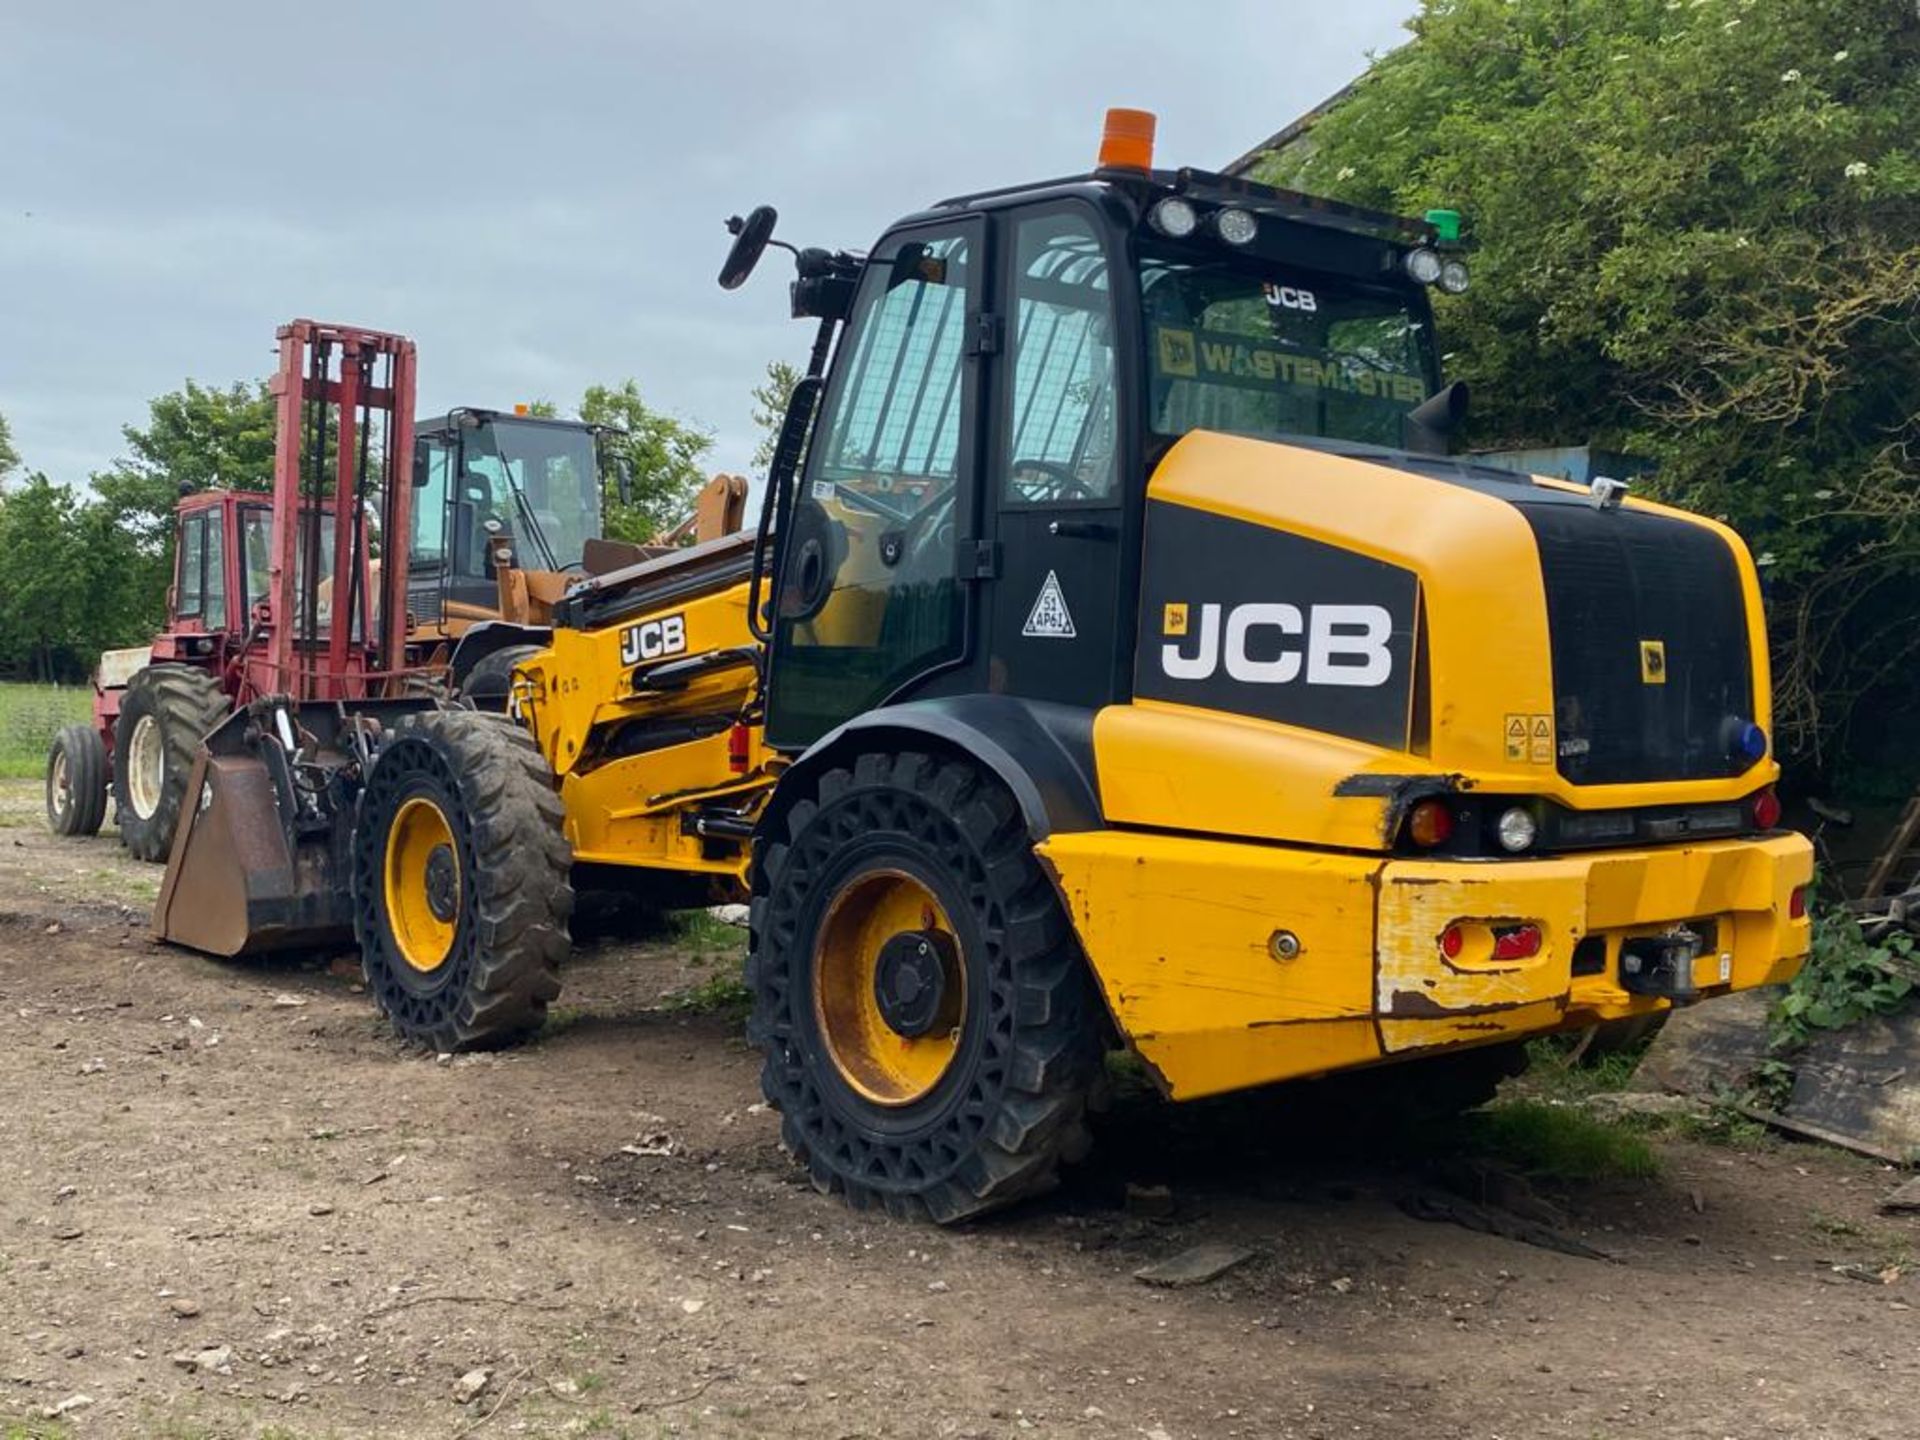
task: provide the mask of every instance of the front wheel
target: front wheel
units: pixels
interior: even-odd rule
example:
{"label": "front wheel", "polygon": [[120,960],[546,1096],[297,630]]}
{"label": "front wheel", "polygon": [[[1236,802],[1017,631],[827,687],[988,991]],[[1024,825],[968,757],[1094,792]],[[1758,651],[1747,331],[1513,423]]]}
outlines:
{"label": "front wheel", "polygon": [[104,743],[94,727],[78,724],[63,727],[55,737],[49,753],[45,789],[45,803],[49,827],[55,834],[71,837],[96,835],[104,821],[108,790],[108,763]]}
{"label": "front wheel", "polygon": [[499,718],[470,711],[447,711],[409,718],[377,758],[363,790],[353,840],[352,878],[355,922],[367,983],[382,1011],[403,1039],[446,1053],[509,1043],[537,1029],[560,988],[559,967],[569,948],[570,852],[562,833],[563,813],[546,762],[525,732]]}
{"label": "front wheel", "polygon": [[229,703],[213,674],[183,664],[163,663],[147,666],[132,677],[123,696],[115,726],[113,765],[113,791],[121,839],[131,854],[143,861],[163,862],[168,858],[194,763],[204,737],[229,713]]}
{"label": "front wheel", "polygon": [[1102,1057],[1099,1005],[1057,897],[1036,860],[1019,810],[1002,786],[972,764],[918,753],[870,754],[825,773],[786,812],[783,836],[768,842],[756,872],[748,982],[755,998],[748,1036],[763,1054],[762,1091],[782,1116],[782,1138],[822,1192],[839,1192],[857,1209],[880,1203],[894,1214],[957,1222],[1044,1190],[1087,1145],[1083,1111]]}

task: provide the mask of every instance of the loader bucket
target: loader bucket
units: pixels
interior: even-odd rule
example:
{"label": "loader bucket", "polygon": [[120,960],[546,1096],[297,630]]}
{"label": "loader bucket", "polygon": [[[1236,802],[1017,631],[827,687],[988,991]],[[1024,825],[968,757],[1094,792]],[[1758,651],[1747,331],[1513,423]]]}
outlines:
{"label": "loader bucket", "polygon": [[177,829],[152,921],[157,938],[211,954],[232,957],[279,949],[349,946],[353,938],[346,838],[350,816],[303,825],[295,797],[275,773],[273,744],[242,711],[210,734],[191,775],[188,794],[197,798]]}

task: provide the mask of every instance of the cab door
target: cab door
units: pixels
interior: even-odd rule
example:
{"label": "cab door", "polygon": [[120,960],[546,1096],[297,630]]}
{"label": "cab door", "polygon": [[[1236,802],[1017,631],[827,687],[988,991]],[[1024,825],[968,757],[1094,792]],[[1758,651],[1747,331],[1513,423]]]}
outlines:
{"label": "cab door", "polygon": [[961,662],[966,656],[972,572],[962,568],[963,538],[977,534],[980,455],[980,399],[990,346],[981,343],[986,226],[978,216],[961,216],[893,231],[871,254],[839,345],[789,521],[781,538],[766,735],[775,748],[800,749],[845,720],[889,701],[906,699],[932,676]]}
{"label": "cab door", "polygon": [[1123,421],[1118,366],[1120,347],[1107,228],[1091,204],[1061,201],[1007,216],[1002,288],[1007,351],[996,388],[988,484],[1001,568],[986,621],[988,689],[1032,699],[1095,707],[1121,697],[1131,619],[1119,614],[1126,587]]}

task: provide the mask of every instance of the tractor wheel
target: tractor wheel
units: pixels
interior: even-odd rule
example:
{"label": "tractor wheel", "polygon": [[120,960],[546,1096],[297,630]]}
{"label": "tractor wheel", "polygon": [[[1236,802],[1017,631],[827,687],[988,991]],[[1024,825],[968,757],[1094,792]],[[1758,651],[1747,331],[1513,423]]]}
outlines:
{"label": "tractor wheel", "polygon": [[194,761],[204,738],[230,711],[230,703],[213,675],[186,665],[156,664],[136,672],[127,687],[114,730],[113,792],[121,839],[131,854],[144,861],[164,862],[168,858]]}
{"label": "tractor wheel", "polygon": [[856,1209],[880,1203],[894,1215],[956,1222],[1052,1187],[1060,1161],[1077,1159],[1087,1146],[1083,1113],[1102,1058],[1102,1013],[1057,897],[1037,862],[1016,804],[1000,785],[971,764],[915,753],[873,754],[825,773],[786,813],[783,838],[767,840],[756,872],[747,978],[754,997],[748,1037],[763,1053],[762,1091],[782,1116],[782,1139],[823,1193],[841,1192]]}
{"label": "tractor wheel", "polygon": [[506,646],[481,658],[462,679],[458,694],[460,702],[472,709],[492,713],[506,713],[510,699],[511,673],[514,666],[529,657],[541,653],[541,647],[536,645]]}
{"label": "tractor wheel", "polygon": [[98,833],[105,816],[108,791],[108,764],[104,742],[93,726],[77,724],[62,728],[55,737],[49,754],[45,791],[46,812],[50,829],[61,836],[92,836]]}
{"label": "tractor wheel", "polygon": [[467,711],[444,711],[404,720],[376,759],[361,796],[353,843],[352,883],[356,931],[369,990],[402,1038],[445,1053],[506,1044],[538,1028],[560,988],[559,967],[569,948],[570,856],[551,772],[528,734],[499,718]]}

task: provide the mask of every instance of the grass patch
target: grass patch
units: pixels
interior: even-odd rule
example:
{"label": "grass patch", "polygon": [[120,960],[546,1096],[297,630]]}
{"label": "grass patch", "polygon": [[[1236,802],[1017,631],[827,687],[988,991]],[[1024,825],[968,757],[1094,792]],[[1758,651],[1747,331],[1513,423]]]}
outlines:
{"label": "grass patch", "polygon": [[17,1418],[0,1415],[0,1440],[67,1440],[73,1432],[64,1422]]}
{"label": "grass patch", "polygon": [[670,934],[673,940],[691,950],[708,952],[721,951],[744,951],[747,943],[747,931],[743,928],[721,920],[705,909],[677,912],[670,917]]}
{"label": "grass patch", "polygon": [[556,1005],[549,1008],[538,1033],[541,1038],[550,1038],[562,1034],[578,1025],[584,1017],[584,1012],[576,1007]]}
{"label": "grass patch", "polygon": [[1569,1181],[1650,1178],[1659,1172],[1659,1159],[1644,1136],[1625,1126],[1601,1121],[1571,1105],[1532,1100],[1500,1102],[1465,1117],[1466,1132],[1475,1146],[1536,1176]]}
{"label": "grass patch", "polygon": [[738,969],[734,968],[665,997],[662,1008],[672,1013],[689,1014],[736,1014],[742,1016],[751,1008],[752,995]]}
{"label": "grass patch", "polygon": [[54,734],[65,725],[87,722],[91,718],[92,692],[89,686],[66,686],[0,683],[0,778],[40,778],[45,772],[48,754]]}

